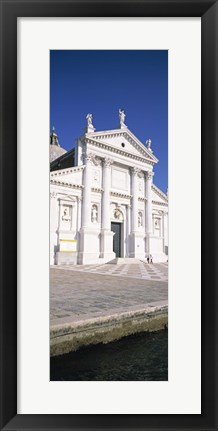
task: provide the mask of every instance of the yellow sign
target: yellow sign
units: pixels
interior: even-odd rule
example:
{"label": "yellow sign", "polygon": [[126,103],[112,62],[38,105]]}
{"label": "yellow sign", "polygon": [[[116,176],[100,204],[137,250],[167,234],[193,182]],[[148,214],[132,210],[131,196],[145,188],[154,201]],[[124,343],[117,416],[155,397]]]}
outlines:
{"label": "yellow sign", "polygon": [[77,250],[77,240],[69,240],[65,239],[63,240],[64,239],[60,240],[60,252],[76,252]]}

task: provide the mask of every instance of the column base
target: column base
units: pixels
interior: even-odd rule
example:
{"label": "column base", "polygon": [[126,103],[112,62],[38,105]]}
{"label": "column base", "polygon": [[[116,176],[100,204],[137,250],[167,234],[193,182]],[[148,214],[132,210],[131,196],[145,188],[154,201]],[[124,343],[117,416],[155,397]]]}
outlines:
{"label": "column base", "polygon": [[77,263],[77,253],[73,252],[60,252],[60,251],[56,253],[56,265],[76,265]]}
{"label": "column base", "polygon": [[104,261],[105,262],[109,262],[109,261],[114,259],[115,258],[115,254],[113,251],[113,237],[114,233],[112,231],[108,230],[102,230],[101,233],[101,240],[100,238],[101,250],[100,256]]}
{"label": "column base", "polygon": [[78,253],[78,264],[94,264],[99,262],[99,257],[100,253],[99,246],[99,235],[100,231],[96,229],[90,228],[86,227],[88,228],[81,228],[80,231],[80,249]]}
{"label": "column base", "polygon": [[168,260],[168,256],[165,249],[163,239],[162,237],[156,237],[152,235],[151,234],[149,238],[150,244],[150,253],[153,257],[153,261],[156,262],[167,262]]}
{"label": "column base", "polygon": [[151,243],[151,233],[146,233],[145,240],[145,245],[146,257],[148,257],[151,253],[152,255],[152,251],[154,251]]}
{"label": "column base", "polygon": [[135,232],[131,232],[129,239],[130,241],[130,246],[129,257],[132,258],[144,259],[145,257],[145,252],[144,233],[142,232],[137,232],[139,231]]}

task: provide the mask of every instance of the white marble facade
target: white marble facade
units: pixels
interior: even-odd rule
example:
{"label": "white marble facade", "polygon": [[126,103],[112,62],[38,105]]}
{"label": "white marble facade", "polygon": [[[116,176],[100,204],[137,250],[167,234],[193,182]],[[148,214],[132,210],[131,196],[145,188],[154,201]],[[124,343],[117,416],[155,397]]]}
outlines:
{"label": "white marble facade", "polygon": [[154,262],[163,262],[168,260],[168,200],[167,195],[158,189],[153,183],[153,168],[158,161],[151,149],[151,140],[145,147],[133,134],[124,123],[125,117],[120,113],[120,125],[118,129],[100,132],[96,132],[92,123],[92,117],[88,113],[86,133],[78,139],[75,151],[76,166],[51,172],[50,179],[50,264],[99,264],[111,261],[116,257],[146,259],[151,253]]}

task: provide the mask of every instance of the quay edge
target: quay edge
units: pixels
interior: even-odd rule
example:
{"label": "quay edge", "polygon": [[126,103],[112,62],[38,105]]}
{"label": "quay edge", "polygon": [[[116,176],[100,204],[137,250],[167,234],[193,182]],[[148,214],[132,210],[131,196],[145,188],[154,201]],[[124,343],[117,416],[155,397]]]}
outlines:
{"label": "quay edge", "polygon": [[57,356],[69,353],[75,351],[84,346],[93,345],[100,343],[104,344],[121,339],[123,337],[142,332],[152,332],[164,329],[168,326],[168,305],[167,301],[162,301],[158,303],[151,303],[139,309],[127,311],[120,313],[74,322],[64,322],[50,327],[50,356]]}

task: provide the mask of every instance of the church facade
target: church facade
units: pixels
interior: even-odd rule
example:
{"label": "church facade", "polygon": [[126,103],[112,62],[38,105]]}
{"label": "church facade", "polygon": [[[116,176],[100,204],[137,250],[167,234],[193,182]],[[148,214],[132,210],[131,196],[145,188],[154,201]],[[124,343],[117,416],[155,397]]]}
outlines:
{"label": "church facade", "polygon": [[[87,124],[85,132],[77,141],[76,147],[68,152],[57,152],[57,158],[51,162],[50,183],[50,265],[79,264],[98,264],[110,262],[115,262],[119,258],[144,260],[151,254],[154,262],[164,262],[168,260],[168,196],[153,184],[154,166],[158,161],[151,149],[151,143],[149,139],[144,146],[125,124],[125,114],[123,110],[119,110],[119,127],[113,130],[96,131],[92,123],[92,114],[87,114]],[[49,148],[59,146],[59,141],[55,139],[54,130]]]}

